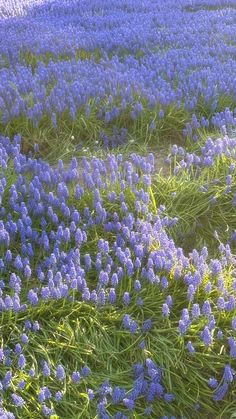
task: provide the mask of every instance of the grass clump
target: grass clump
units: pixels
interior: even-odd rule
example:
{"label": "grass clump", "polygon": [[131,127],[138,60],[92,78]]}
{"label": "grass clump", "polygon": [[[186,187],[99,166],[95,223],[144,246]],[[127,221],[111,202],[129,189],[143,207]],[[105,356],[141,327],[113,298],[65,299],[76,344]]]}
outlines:
{"label": "grass clump", "polygon": [[[235,140],[221,134],[221,138],[212,118],[219,112],[218,125],[225,120],[226,124],[221,130],[227,132],[227,121],[232,121],[236,98],[220,94],[215,104],[200,96],[194,110],[187,110],[185,104],[153,105],[130,86],[130,96],[122,103],[122,91],[114,96],[103,93],[101,98],[91,98],[75,112],[68,109],[59,115],[44,113],[38,124],[23,115],[0,125],[0,132],[10,138],[0,137],[0,417],[31,419],[88,419],[167,418],[226,419],[235,417],[236,301],[236,272],[235,268],[236,216]],[[63,52],[58,55],[49,53],[37,55],[29,51],[20,52],[20,62],[31,68],[33,78],[40,65],[59,61],[86,60],[98,63],[114,58],[122,67],[130,53],[129,48],[116,48],[103,59],[103,51],[78,49],[73,57]],[[168,52],[172,58],[169,31],[157,20],[164,43],[150,48],[151,53]],[[166,89],[179,88],[173,68],[164,78]],[[188,83],[184,83],[179,98],[184,91],[191,107],[197,97],[192,89],[189,97]],[[140,64],[145,61],[146,49],[131,54]],[[33,93],[27,90],[24,98],[31,109],[35,106]],[[47,100],[57,83],[55,76],[46,87]],[[196,90],[205,92],[204,86],[199,81]],[[166,156],[169,165],[159,170]],[[176,48],[182,49],[182,33]],[[0,66],[7,67],[4,57]],[[192,67],[188,67],[187,76],[191,75]],[[160,76],[153,71],[153,80]],[[16,85],[12,82],[13,98]]]}
{"label": "grass clump", "polygon": [[101,54],[99,50],[92,51],[88,51],[84,49],[78,48],[74,55],[68,55],[68,52],[63,53],[56,55],[50,52],[46,52],[45,54],[41,54],[37,55],[30,51],[24,50],[20,51],[20,62],[32,68],[34,73],[39,63],[43,63],[46,65],[48,65],[50,61],[56,62],[61,61],[70,61],[73,57],[77,60],[85,60],[92,59],[96,61],[94,62],[99,62],[101,58]]}
{"label": "grass clump", "polygon": [[[7,163],[3,171],[6,180],[2,196],[3,208],[10,208],[7,214],[2,213],[0,257],[2,261],[2,291],[0,303],[5,308],[1,317],[1,329],[3,357],[0,368],[4,390],[3,410],[24,418],[49,416],[63,418],[97,418],[101,411],[113,417],[119,411],[130,417],[146,417],[149,408],[151,417],[161,417],[168,415],[202,418],[208,417],[225,418],[234,414],[235,384],[227,381],[229,390],[221,402],[214,400],[224,383],[225,367],[233,364],[234,354],[232,345],[235,310],[232,298],[234,291],[234,256],[222,243],[212,241],[211,231],[219,226],[234,229],[235,221],[230,213],[235,186],[234,180],[229,194],[223,194],[223,183],[231,161],[217,160],[212,168],[203,168],[196,177],[193,169],[170,175],[168,180],[154,173],[153,156],[141,157],[133,154],[126,160],[121,156],[107,155],[106,160],[96,158],[82,159],[79,163],[74,159],[65,167],[61,160],[55,168],[44,161],[26,157],[19,152],[19,138],[12,143],[6,138],[2,145]],[[215,191],[213,182],[207,194],[200,190],[206,180],[210,183],[216,176],[222,181],[222,189],[218,187],[219,202],[216,206],[209,202],[210,195]],[[188,281],[196,276],[199,281],[192,296]],[[191,242],[191,255],[187,252],[189,245],[189,231],[196,233]],[[218,381],[216,389],[209,387],[210,377]],[[225,309],[219,310],[219,298],[225,298]],[[122,393],[121,399],[115,400],[115,390]],[[38,205],[39,193],[43,205],[39,212]],[[193,315],[197,304],[200,311],[198,316]],[[15,394],[23,399],[16,402],[12,398]],[[8,384],[6,376],[10,371],[12,375]],[[17,294],[22,308],[17,309]],[[205,223],[199,234],[199,222]],[[175,216],[179,218],[178,224],[172,223]],[[201,248],[208,244],[208,254]],[[9,279],[9,269],[16,274]],[[61,377],[58,372],[59,366],[64,371]],[[207,341],[203,334],[209,329]],[[75,372],[80,378],[75,383]],[[19,226],[17,231],[12,230],[14,225]],[[221,240],[227,240],[226,232]]]}

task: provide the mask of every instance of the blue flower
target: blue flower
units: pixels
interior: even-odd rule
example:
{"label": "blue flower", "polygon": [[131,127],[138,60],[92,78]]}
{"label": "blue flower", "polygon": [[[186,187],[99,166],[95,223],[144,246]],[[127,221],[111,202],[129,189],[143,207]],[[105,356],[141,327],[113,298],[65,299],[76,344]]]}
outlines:
{"label": "blue flower", "polygon": [[190,342],[189,340],[186,346],[190,353],[194,353],[195,351],[194,345],[193,347],[191,340]]}
{"label": "blue flower", "polygon": [[208,327],[206,325],[201,333],[201,338],[206,346],[210,346],[212,343],[212,336],[210,331]]}
{"label": "blue flower", "polygon": [[124,305],[127,306],[130,304],[130,296],[129,292],[124,292],[123,299]]}
{"label": "blue flower", "polygon": [[152,327],[152,320],[150,319],[146,319],[148,320],[144,321],[142,328],[143,333],[144,332],[148,332]]}
{"label": "blue flower", "polygon": [[218,386],[218,382],[217,379],[213,378],[210,378],[208,381],[208,383],[209,387],[213,388],[213,389],[217,387]]}
{"label": "blue flower", "polygon": [[95,396],[94,391],[92,389],[88,389],[87,392],[89,400],[93,400]]}
{"label": "blue flower", "polygon": [[14,392],[11,396],[14,404],[17,407],[22,408],[24,406],[25,402],[25,400],[20,396],[15,393]]}
{"label": "blue flower", "polygon": [[26,360],[23,354],[20,354],[18,360],[18,366],[20,369],[24,369],[26,365]]}
{"label": "blue flower", "polygon": [[79,372],[77,371],[76,371],[72,373],[72,381],[77,384],[78,383],[80,382],[81,378],[81,376]]}
{"label": "blue flower", "polygon": [[131,399],[125,398],[123,399],[123,403],[128,410],[133,410],[135,407],[135,401]]}
{"label": "blue flower", "polygon": [[221,401],[225,396],[228,391],[229,386],[226,382],[216,390],[213,396],[213,399],[216,401]]}
{"label": "blue flower", "polygon": [[21,336],[21,341],[23,344],[27,344],[29,342],[29,338],[28,337],[24,332]]}
{"label": "blue flower", "polygon": [[47,362],[45,361],[44,360],[43,367],[43,374],[45,377],[49,377],[50,375],[50,368]]}
{"label": "blue flower", "polygon": [[55,394],[55,399],[57,402],[61,401],[62,397],[63,397],[63,393],[61,391],[57,391]]}
{"label": "blue flower", "polygon": [[231,383],[234,379],[234,372],[231,367],[230,365],[226,364],[224,370],[224,372],[223,377],[225,382],[227,383]]}
{"label": "blue flower", "polygon": [[116,302],[116,295],[115,288],[111,288],[109,292],[109,301],[112,305],[113,304]]}
{"label": "blue flower", "polygon": [[81,376],[83,377],[87,377],[91,372],[90,368],[88,366],[84,366],[81,370]]}
{"label": "blue flower", "polygon": [[162,313],[164,317],[168,317],[170,313],[170,309],[168,304],[166,303],[165,302],[162,306]]}
{"label": "blue flower", "polygon": [[64,367],[62,365],[58,365],[56,369],[56,377],[59,381],[63,381],[65,378],[66,377]]}
{"label": "blue flower", "polygon": [[25,388],[26,382],[23,380],[21,380],[18,384],[18,388],[21,390],[23,390]]}

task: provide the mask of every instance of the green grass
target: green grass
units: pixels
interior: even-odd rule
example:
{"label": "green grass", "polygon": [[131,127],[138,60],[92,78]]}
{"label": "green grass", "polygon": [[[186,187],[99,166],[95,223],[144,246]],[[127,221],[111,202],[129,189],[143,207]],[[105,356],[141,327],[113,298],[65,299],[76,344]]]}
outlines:
{"label": "green grass", "polygon": [[[192,419],[227,419],[236,417],[235,399],[236,395],[235,383],[230,387],[230,397],[217,404],[212,399],[212,393],[207,384],[209,377],[216,375],[220,381],[226,361],[230,362],[225,339],[222,343],[214,341],[213,347],[208,349],[200,342],[199,336],[204,320],[193,324],[184,339],[178,335],[178,322],[182,308],[186,306],[186,285],[173,279],[173,271],[168,276],[170,285],[168,291],[162,291],[154,285],[145,284],[141,292],[144,302],[142,307],[137,307],[129,276],[125,276],[118,291],[118,304],[113,308],[109,306],[98,309],[89,304],[67,300],[42,303],[37,307],[29,309],[23,314],[2,313],[0,320],[1,343],[12,347],[19,339],[24,319],[40,320],[41,330],[31,335],[26,354],[28,365],[38,367],[42,359],[47,359],[53,370],[58,363],[64,363],[67,375],[87,364],[91,367],[92,375],[77,386],[69,380],[64,387],[51,378],[44,378],[41,373],[35,381],[23,372],[13,378],[13,391],[22,377],[26,382],[26,390],[23,395],[27,402],[27,409],[17,411],[8,398],[8,405],[19,419],[41,419],[42,415],[37,396],[40,386],[49,385],[52,391],[63,390],[67,394],[61,403],[53,402],[56,415],[50,419],[97,419],[95,402],[89,402],[85,388],[97,389],[106,378],[113,385],[118,385],[130,390],[133,384],[132,366],[134,362],[144,362],[148,356],[163,368],[163,382],[167,390],[176,394],[175,403],[168,405],[160,400],[154,403],[151,418],[156,419],[166,415]],[[73,155],[99,156],[106,159],[107,151],[103,149],[100,134],[101,130],[111,137],[114,125],[119,129],[124,127],[128,129],[127,144],[111,151],[128,156],[132,152],[154,151],[157,158],[160,149],[167,154],[172,143],[182,144],[191,152],[197,152],[208,136],[216,137],[220,134],[216,131],[202,129],[198,131],[201,141],[195,144],[190,138],[184,139],[182,132],[191,115],[182,107],[168,106],[163,119],[158,118],[160,107],[150,110],[143,100],[144,111],[135,122],[129,117],[132,106],[111,123],[107,123],[97,118],[98,107],[92,100],[90,117],[85,118],[83,108],[73,122],[67,112],[58,118],[58,128],[53,128],[49,117],[45,116],[37,128],[24,117],[13,121],[5,126],[1,124],[0,130],[3,134],[11,136],[19,132],[23,137],[23,152],[32,151],[35,143],[40,145],[40,154],[54,165],[59,157],[66,162]],[[236,214],[233,207],[233,195],[236,191],[236,180],[234,176],[231,194],[225,194],[225,180],[231,160],[226,158],[216,162],[213,168],[205,168],[198,177],[195,172],[184,171],[176,177],[173,172],[177,162],[159,174],[154,174],[152,187],[148,191],[151,197],[150,211],[155,211],[161,205],[165,205],[168,217],[178,217],[178,224],[169,231],[177,246],[183,247],[185,254],[207,245],[210,257],[217,258],[219,241],[214,237],[214,231],[218,232],[220,240],[225,243],[230,239],[232,231],[236,229]],[[88,242],[81,248],[81,258],[88,252],[95,256],[99,238],[104,238],[112,244],[116,238],[101,226],[88,230]],[[138,321],[140,327],[145,319],[152,318],[154,328],[144,336],[139,333],[132,335],[122,329],[122,316],[127,312]],[[81,213],[86,206],[92,206],[93,194],[88,192],[79,202],[74,199],[72,187],[70,201]],[[173,295],[174,307],[170,319],[163,319],[160,309],[168,294]],[[27,53],[21,57],[35,70],[39,58],[47,64],[52,56],[38,57]],[[210,107],[200,98],[196,111],[197,115],[209,118],[212,114]],[[219,319],[217,326],[225,330],[226,337],[230,329],[230,315],[226,311]],[[7,185],[3,205],[7,206],[9,189],[16,179],[9,164],[7,175]],[[235,99],[221,96],[216,111],[224,110],[227,105],[232,109],[235,105]],[[131,418],[140,419],[144,417],[144,401],[140,399]],[[109,202],[106,191],[102,191],[105,208],[120,213],[120,206]],[[131,291],[132,301],[126,310],[120,302],[125,289]],[[125,190],[130,211],[134,209],[135,197],[131,190]],[[196,353],[193,357],[184,347],[189,339],[196,345]],[[205,300],[204,286],[208,279],[207,276],[198,296],[199,305]],[[44,259],[44,251],[38,247],[34,262]],[[79,51],[78,59],[91,59],[91,54],[85,51]],[[209,297],[215,309],[217,292],[214,288]],[[89,274],[88,281],[91,286],[97,274],[94,268]],[[146,348],[142,352],[137,346],[145,336]],[[231,290],[231,272],[229,268],[225,273]],[[109,414],[114,414],[117,408],[109,403]],[[149,127],[152,121],[156,121],[156,128],[151,132]],[[39,219],[34,218],[34,227],[40,229]],[[209,184],[208,192],[203,193],[200,187]],[[193,405],[200,402],[200,410],[193,411]],[[28,291],[26,285],[21,295],[25,299]],[[210,202],[212,195],[217,197],[216,205]],[[19,239],[14,246],[15,252],[21,244]],[[126,413],[122,403],[118,408]],[[219,184],[213,183],[217,177]],[[115,184],[116,192],[121,192]]]}
{"label": "green grass", "polygon": [[[89,403],[86,388],[97,389],[105,379],[109,379],[111,384],[122,386],[128,390],[132,388],[133,381],[132,364],[136,362],[145,362],[146,357],[150,357],[163,368],[163,382],[167,390],[176,394],[176,401],[168,406],[161,400],[154,403],[152,418],[159,418],[165,415],[201,419],[226,419],[234,417],[236,389],[232,384],[229,397],[217,405],[212,399],[212,393],[207,384],[208,378],[215,375],[221,380],[225,362],[230,362],[225,339],[222,343],[215,341],[213,347],[208,349],[200,342],[199,336],[204,320],[194,323],[185,337],[181,338],[178,333],[178,322],[181,311],[186,303],[186,287],[182,282],[174,281],[172,271],[168,277],[170,284],[168,291],[161,291],[158,287],[148,284],[144,285],[141,294],[144,300],[143,307],[137,307],[129,278],[125,275],[118,292],[118,302],[115,308],[108,306],[97,310],[87,303],[62,301],[43,303],[23,314],[14,315],[8,313],[2,314],[0,323],[1,341],[13,348],[13,344],[17,342],[25,319],[39,320],[42,328],[37,334],[30,333],[30,343],[26,351],[27,364],[37,369],[42,359],[49,361],[52,370],[60,363],[64,364],[67,375],[87,364],[91,367],[92,375],[77,386],[68,380],[66,385],[61,385],[52,378],[44,378],[40,372],[36,381],[23,372],[14,377],[12,388],[15,389],[20,379],[26,379],[26,390],[24,394],[28,407],[21,411],[8,404],[17,417],[24,419],[41,419],[42,415],[37,397],[40,387],[49,384],[51,391],[63,390],[67,394],[61,403],[53,402],[56,414],[53,418],[70,419],[97,418],[95,401]],[[195,177],[194,173],[183,172],[181,176],[175,176],[171,172],[169,177],[154,175],[152,190],[148,190],[152,198],[150,209],[154,210],[162,204],[166,204],[166,214],[179,217],[178,225],[170,230],[177,244],[183,246],[186,252],[195,248],[199,249],[204,245],[209,246],[211,256],[216,257],[219,243],[213,238],[213,231],[217,229],[223,242],[228,240],[229,231],[236,228],[236,216],[232,211],[232,195],[224,195],[224,180],[231,160],[217,161],[213,168],[204,169],[200,177]],[[132,336],[121,328],[123,314],[128,312],[141,326],[144,319],[152,318],[154,328],[143,336],[137,333]],[[107,239],[111,245],[116,237],[105,232],[101,225],[88,231],[88,242],[81,249],[81,256],[88,252],[95,256],[97,243],[100,237]],[[161,308],[167,294],[171,294],[175,303],[170,319],[162,319]],[[86,206],[92,206],[92,191],[77,203],[72,197],[70,203],[75,205],[81,213]],[[218,322],[217,326],[223,329],[227,335],[230,323],[230,313],[223,313]],[[132,298],[131,304],[126,310],[120,302],[124,290],[130,290]],[[144,404],[141,398],[131,418],[140,419],[144,417]],[[103,197],[107,210],[120,211],[119,206],[109,203],[106,197],[107,192],[103,190]],[[193,357],[184,346],[189,339],[196,345],[196,353]],[[127,190],[126,195],[131,211],[134,207],[134,194]],[[7,180],[9,188],[14,181],[11,166],[9,166]],[[204,283],[198,295],[199,305],[205,300]],[[216,205],[210,205],[209,200],[210,196],[217,193],[219,197]],[[146,349],[142,352],[137,346],[144,336],[146,341]],[[200,191],[200,187],[207,182],[210,186],[209,192],[204,194]],[[208,298],[215,304],[217,293],[214,289]],[[111,415],[115,413],[117,408],[110,403],[108,409]],[[35,259],[43,259],[43,252],[39,247]],[[97,275],[94,269],[89,275],[91,283]],[[220,179],[221,186],[210,183],[216,177]],[[201,406],[200,410],[194,411],[192,406],[199,402]],[[234,178],[232,193],[236,191],[236,183]],[[122,403],[118,408],[125,413]],[[170,195],[174,192],[178,193],[175,198]],[[230,270],[224,274],[230,278]],[[27,293],[26,287],[23,292],[23,298]],[[4,205],[8,202],[6,195]],[[36,218],[33,223],[38,226]]]}
{"label": "green grass", "polygon": [[[54,163],[59,158],[64,158],[68,159],[75,154],[79,155],[84,148],[91,150],[93,153],[99,151],[103,146],[103,142],[101,138],[101,132],[104,132],[108,137],[112,137],[114,127],[119,131],[124,127],[128,131],[126,140],[122,147],[128,147],[128,149],[147,148],[155,150],[161,146],[167,149],[172,144],[185,144],[193,150],[195,146],[191,139],[183,137],[183,130],[187,122],[191,121],[191,113],[185,109],[183,105],[177,107],[174,103],[164,108],[164,117],[160,119],[159,114],[161,107],[157,104],[152,110],[148,106],[147,101],[134,92],[133,95],[133,101],[123,110],[121,110],[118,116],[110,122],[104,122],[104,113],[102,118],[98,118],[99,109],[104,105],[105,111],[109,111],[115,106],[119,107],[120,101],[120,97],[115,97],[111,106],[106,97],[98,107],[95,100],[91,99],[88,104],[90,108],[89,116],[86,116],[85,107],[81,108],[73,121],[68,110],[62,114],[57,116],[57,128],[53,127],[50,115],[45,114],[37,126],[23,115],[10,121],[6,125],[0,122],[0,132],[4,135],[11,137],[20,132],[23,139],[23,152],[32,151],[35,143],[39,143],[41,156]],[[211,110],[211,103],[205,103],[204,99],[200,97],[194,113],[199,118],[204,117],[210,119],[214,114]],[[227,107],[234,109],[236,102],[232,96],[227,96],[221,95],[218,100],[217,108],[215,112],[223,111]],[[204,140],[208,136],[215,136],[219,134],[217,130],[210,125],[208,129],[203,127],[194,131],[196,135]],[[142,102],[143,110],[137,119],[133,120],[130,114],[136,102]],[[33,106],[33,98],[29,94],[28,99],[30,106]],[[154,122],[155,127],[152,131],[150,128],[150,124]],[[48,89],[48,95],[53,87],[51,85]]]}
{"label": "green grass", "polygon": [[[212,257],[216,254],[219,243],[214,236],[215,230],[219,235],[220,240],[225,244],[230,238],[233,230],[236,230],[236,214],[233,208],[233,196],[236,192],[236,186],[233,182],[232,193],[225,194],[226,187],[225,180],[228,173],[229,161],[223,158],[223,161],[218,161],[212,169],[203,169],[200,176],[184,172],[177,176],[166,177],[161,175],[157,176],[154,182],[153,191],[158,207],[161,203],[166,206],[166,211],[169,216],[176,217],[180,220],[172,233],[178,245],[182,246],[187,251],[191,251],[195,246],[198,250],[205,246],[209,247]],[[208,185],[208,192],[202,192],[200,188]],[[211,204],[211,198],[216,196],[216,204]],[[217,184],[213,181],[218,178]]]}
{"label": "green grass", "polygon": [[[26,152],[33,149],[35,143],[39,143],[41,155],[52,161],[62,157],[70,157],[78,151],[78,146],[81,148],[88,147],[94,151],[94,147],[102,146],[101,131],[110,137],[112,136],[114,126],[119,130],[125,127],[128,131],[127,140],[125,146],[132,144],[141,147],[149,145],[155,147],[160,144],[181,142],[182,136],[182,132],[185,125],[188,120],[188,113],[182,108],[178,109],[174,104],[165,109],[165,115],[163,119],[158,119],[159,106],[152,110],[145,107],[141,115],[135,121],[129,116],[132,109],[132,104],[126,110],[122,111],[116,119],[108,123],[103,120],[97,118],[99,108],[92,99],[90,105],[90,115],[86,118],[83,108],[79,111],[75,120],[71,119],[69,112],[65,112],[58,117],[57,129],[53,127],[50,117],[45,115],[37,127],[34,126],[32,122],[23,116],[16,119],[10,122],[6,125],[0,124],[0,129],[3,134],[11,137],[17,133],[21,133],[23,140],[23,151]],[[153,120],[156,124],[156,128],[152,132],[150,129],[150,124]]]}
{"label": "green grass", "polygon": [[[41,331],[30,336],[30,344],[26,351],[26,358],[30,366],[35,366],[36,370],[40,360],[46,360],[50,365],[52,370],[60,363],[64,364],[67,375],[79,369],[86,363],[90,366],[92,372],[90,377],[84,380],[78,385],[69,381],[64,385],[57,383],[51,378],[45,378],[40,373],[37,380],[31,379],[23,372],[14,378],[13,390],[21,379],[26,379],[26,390],[24,394],[28,407],[22,411],[12,408],[17,417],[28,419],[33,418],[38,419],[42,418],[41,409],[36,397],[41,386],[48,385],[52,391],[62,390],[67,393],[62,403],[54,403],[56,417],[63,419],[87,418],[96,418],[96,409],[94,401],[89,403],[85,388],[97,388],[108,378],[111,384],[122,386],[128,390],[132,388],[133,374],[131,365],[135,361],[143,362],[146,357],[152,357],[158,365],[162,365],[164,376],[164,382],[166,389],[176,394],[176,401],[168,406],[160,400],[154,404],[153,418],[158,418],[164,415],[177,415],[177,417],[206,418],[230,418],[235,411],[234,402],[236,391],[232,391],[231,397],[217,407],[212,400],[212,393],[207,384],[208,377],[222,371],[227,357],[205,349],[199,346],[194,357],[188,354],[184,346],[184,341],[179,338],[174,321],[163,320],[160,313],[154,309],[162,302],[163,298],[158,291],[153,288],[143,290],[146,305],[136,314],[140,319],[152,315],[154,326],[152,332],[146,334],[147,349],[142,353],[136,348],[141,340],[139,336],[130,336],[129,332],[121,331],[121,327],[123,310],[106,309],[96,310],[89,305],[78,303],[55,303],[45,304],[38,308],[27,312],[27,317],[20,316],[10,319],[4,316],[1,325],[2,340],[6,343],[9,339],[12,345],[19,335],[23,318],[40,319]],[[141,399],[137,405],[133,418],[143,418],[143,404]],[[192,333],[196,335],[200,329],[199,323],[186,338],[193,338]],[[199,401],[201,402],[201,410],[194,412],[193,405]],[[181,290],[177,289],[172,295],[181,301]],[[137,308],[132,304],[128,311],[134,315]],[[110,405],[109,412],[113,414],[117,411],[117,407]],[[119,409],[125,411],[121,404]]]}
{"label": "green grass", "polygon": [[68,55],[68,51],[63,54],[56,55],[49,52],[44,53],[46,54],[37,55],[28,50],[22,50],[20,53],[20,62],[25,63],[26,65],[31,67],[34,72],[36,68],[40,62],[48,65],[50,61],[56,62],[59,61],[70,61],[73,57],[77,60],[81,60],[92,59],[96,61],[94,62],[99,62],[101,58],[101,54],[98,49],[93,51],[88,51],[84,49],[78,48],[74,54],[75,55]]}
{"label": "green grass", "polygon": [[204,11],[213,11],[218,12],[222,10],[233,9],[235,9],[236,8],[235,3],[234,5],[233,2],[231,4],[213,5],[209,5],[205,4],[198,6],[186,6],[182,9],[185,11],[190,13],[194,13]]}

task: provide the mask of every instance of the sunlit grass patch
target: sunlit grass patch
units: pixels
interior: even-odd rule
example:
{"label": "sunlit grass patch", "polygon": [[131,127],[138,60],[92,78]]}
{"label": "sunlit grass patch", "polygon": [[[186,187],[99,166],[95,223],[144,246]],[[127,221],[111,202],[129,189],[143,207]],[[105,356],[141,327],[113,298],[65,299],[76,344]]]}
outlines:
{"label": "sunlit grass patch", "polygon": [[[62,5],[56,0],[29,11],[36,20],[47,16],[46,24],[65,29],[65,44],[59,37],[57,46],[68,45],[67,24],[74,30],[69,53],[62,47],[59,55],[52,53],[51,37],[43,46],[37,35],[32,44],[25,38],[19,55],[9,47],[9,65],[4,54],[0,60],[1,74],[5,80],[1,83],[0,152],[0,416],[18,419],[144,419],[233,419],[235,415],[236,381],[235,361],[236,357],[236,144],[235,135],[236,115],[232,73],[235,61],[223,52],[233,19],[227,9],[227,19],[223,20],[226,3],[217,8],[220,13],[209,13],[205,10],[215,10],[216,5],[199,4],[203,12],[193,5],[182,8],[181,2],[170,8],[170,1],[158,6],[149,1],[138,4],[130,2],[68,2]],[[85,19],[78,28],[79,37],[85,28],[94,38],[77,39],[76,26]],[[75,43],[90,46],[73,50]],[[140,12],[141,32],[137,32],[138,16]],[[101,49],[89,50],[94,45],[102,45]]]}
{"label": "sunlit grass patch", "polygon": [[78,48],[73,56],[73,54],[69,55],[66,51],[63,55],[63,53],[56,55],[50,52],[46,52],[45,54],[41,54],[37,55],[30,51],[22,50],[20,53],[20,62],[24,63],[29,66],[31,66],[34,72],[37,66],[40,62],[41,62],[47,65],[48,65],[50,61],[54,62],[61,61],[70,61],[73,57],[77,60],[81,60],[92,59],[96,61],[97,62],[99,62],[101,58],[101,55],[99,50],[92,51],[88,51],[84,49],[79,48],[79,50]]}

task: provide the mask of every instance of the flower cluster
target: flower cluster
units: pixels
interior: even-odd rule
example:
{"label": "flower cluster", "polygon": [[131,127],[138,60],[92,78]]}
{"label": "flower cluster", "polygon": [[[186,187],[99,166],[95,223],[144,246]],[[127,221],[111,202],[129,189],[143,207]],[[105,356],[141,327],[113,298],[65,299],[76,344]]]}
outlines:
{"label": "flower cluster", "polygon": [[[10,138],[0,135],[0,304],[1,320],[0,375],[0,418],[36,417],[73,416],[124,419],[132,416],[174,419],[176,412],[194,412],[211,404],[211,413],[223,399],[231,406],[236,384],[236,273],[234,215],[236,204],[235,174],[236,142],[234,135],[236,121],[234,73],[236,69],[235,55],[235,5],[233,0],[174,0],[136,2],[132,0],[53,0],[0,0],[0,125],[11,129],[15,121],[38,127],[42,121],[50,122],[56,129],[64,116],[75,123],[80,120],[86,127],[90,117],[98,123],[101,140],[106,149],[121,146],[130,139],[129,126],[145,129],[145,138],[161,129],[168,131],[173,109],[182,115],[183,136],[192,138],[190,147],[174,145],[166,161],[175,165],[171,182],[176,185],[183,174],[205,199],[201,208],[213,211],[220,200],[219,213],[229,209],[233,222],[226,223],[229,239],[222,243],[216,231],[213,236],[218,248],[214,255],[203,243],[187,252],[177,242],[178,217],[172,217],[159,198],[157,169],[153,154],[139,155],[107,154],[105,158],[73,157],[67,165],[61,159],[53,166],[38,156],[39,147],[34,143],[30,154],[23,153],[20,134]],[[201,141],[199,133],[215,126],[223,135]],[[171,190],[174,205],[178,200],[178,191]],[[61,324],[65,311],[67,328]],[[195,365],[203,367],[194,375]],[[186,399],[186,406],[181,399],[180,392]],[[176,384],[178,373],[181,385]]]}
{"label": "flower cluster", "polygon": [[[144,397],[150,405],[143,411],[144,416],[149,416],[152,412],[152,404],[156,398],[165,400],[167,403],[171,403],[175,398],[174,394],[166,392],[164,387],[161,382],[162,380],[162,370],[149,358],[147,358],[145,364],[138,363],[134,365],[134,376],[133,387],[127,392],[124,388],[116,386],[112,387],[108,381],[103,382],[100,388],[96,392],[90,393],[90,399],[96,397],[98,400],[98,405],[97,410],[98,416],[104,419],[108,419],[110,417],[106,410],[106,406],[110,400],[114,406],[122,403],[128,411],[132,412],[135,408],[135,403],[138,398]],[[118,411],[114,417],[115,419],[124,418],[123,413]]]}
{"label": "flower cluster", "polygon": [[[29,354],[29,347],[34,341],[34,334],[40,333],[40,325],[36,320],[33,324],[30,320],[26,320],[11,337],[3,336],[6,342],[0,350],[0,361],[1,379],[0,383],[1,401],[1,405],[9,403],[9,397],[14,407],[22,410],[27,404],[25,397],[26,387],[33,387],[37,382],[38,387],[34,395],[41,407],[41,412],[45,418],[55,413],[53,405],[58,404],[62,399],[65,394],[63,388],[64,381],[69,381],[71,385],[84,381],[90,373],[90,369],[86,365],[81,368],[81,371],[73,371],[70,375],[66,373],[63,365],[59,364],[55,366],[51,366],[46,360],[35,357],[32,360]],[[1,416],[13,419],[18,417],[1,406],[0,411]],[[52,389],[50,386],[50,379],[54,378],[54,384]],[[47,380],[48,385],[45,385],[45,380]]]}
{"label": "flower cluster", "polygon": [[[155,208],[150,194],[154,161],[152,153],[144,158],[133,153],[127,161],[121,156],[108,155],[105,160],[95,158],[78,161],[74,157],[68,167],[60,160],[55,168],[43,160],[21,154],[21,141],[18,135],[11,141],[3,136],[0,141],[1,175],[0,269],[1,273],[0,304],[1,312],[22,314],[47,302],[64,301],[69,305],[78,302],[90,305],[98,310],[113,307],[121,311],[120,329],[134,339],[138,339],[137,346],[144,355],[146,344],[154,335],[156,327],[165,329],[169,324],[179,337],[193,357],[198,351],[215,350],[224,342],[227,359],[234,360],[236,356],[235,319],[235,305],[236,279],[228,279],[236,262],[229,245],[220,244],[218,259],[209,259],[207,249],[203,248],[200,252],[194,249],[189,256],[185,256],[183,250],[177,247],[169,232],[177,220],[169,218],[165,213],[165,207]],[[146,384],[139,382],[139,390],[136,395],[136,387],[127,393],[121,390],[124,406],[129,410],[134,410],[136,399],[144,395],[151,404],[157,396],[168,402],[173,398],[169,393],[165,394],[158,371],[151,361],[146,360],[149,378],[155,381]],[[24,331],[14,350],[14,361],[9,351],[1,353],[4,365],[10,368],[6,379],[1,382],[4,389],[10,383],[13,363],[20,372],[29,367],[23,348],[29,343],[29,330],[37,331],[39,327],[37,322],[32,325],[27,320]],[[46,401],[52,398],[52,391],[44,385],[39,392],[38,399],[48,416]],[[144,310],[150,292],[156,292],[158,302],[151,317]],[[68,379],[63,365],[59,363],[53,373],[57,382],[62,383]],[[77,383],[90,372],[87,367],[71,373],[73,382]],[[93,399],[90,393],[91,403],[98,401],[98,411],[106,418],[105,396]],[[42,376],[49,377],[53,372],[45,359],[41,364]],[[15,392],[11,395],[14,405],[24,408],[24,399]],[[176,305],[176,290],[181,290],[182,304]],[[91,251],[89,245],[97,230],[99,235]],[[218,401],[222,391],[220,386],[212,396]],[[221,321],[228,327],[225,335],[220,328]],[[233,380],[225,379],[227,390]],[[108,394],[113,394],[110,385],[106,383],[105,387],[110,389]],[[56,393],[56,401],[62,397],[61,393]],[[9,172],[14,181],[9,185]],[[24,383],[20,382],[20,388],[24,392]],[[224,368],[230,369],[228,360]]]}
{"label": "flower cluster", "polygon": [[[194,135],[194,130],[199,127],[207,127],[210,123],[220,127],[226,124],[235,124],[235,117],[231,111],[224,111],[223,97],[232,98],[231,103],[235,96],[235,85],[232,75],[236,70],[235,60],[231,58],[235,53],[234,30],[235,8],[230,8],[231,3],[224,1],[219,10],[211,10],[211,2],[198,3],[194,1],[194,10],[190,13],[188,0],[181,0],[177,4],[170,0],[163,2],[149,0],[139,5],[132,0],[123,0],[118,4],[112,0],[98,2],[93,0],[89,3],[77,0],[49,1],[37,0],[25,1],[0,2],[0,32],[1,36],[0,57],[1,70],[0,107],[1,119],[3,124],[24,116],[37,126],[45,115],[49,115],[53,126],[57,127],[58,119],[67,110],[72,120],[77,118],[79,110],[85,109],[85,117],[89,117],[91,100],[97,103],[97,117],[109,123],[125,112],[134,120],[140,117],[145,111],[141,101],[146,101],[149,110],[158,107],[150,122],[150,130],[154,129],[158,121],[164,117],[166,107],[175,104],[179,109],[182,105],[191,113],[205,105],[209,110],[209,116],[189,121],[184,131],[188,135]],[[95,53],[99,53],[99,60]],[[205,11],[200,13],[199,8]]]}
{"label": "flower cluster", "polygon": [[181,146],[173,145],[171,150],[171,154],[167,160],[169,163],[175,157],[176,157],[178,164],[175,170],[175,174],[176,174],[184,170],[192,171],[194,168],[199,174],[202,168],[210,168],[216,166],[216,163],[223,162],[229,163],[228,172],[228,176],[226,182],[229,187],[232,182],[232,175],[234,172],[234,160],[236,160],[236,153],[235,149],[236,145],[236,138],[226,135],[224,137],[213,139],[209,137],[205,140],[203,145],[199,144],[199,152],[190,152],[185,148]]}

